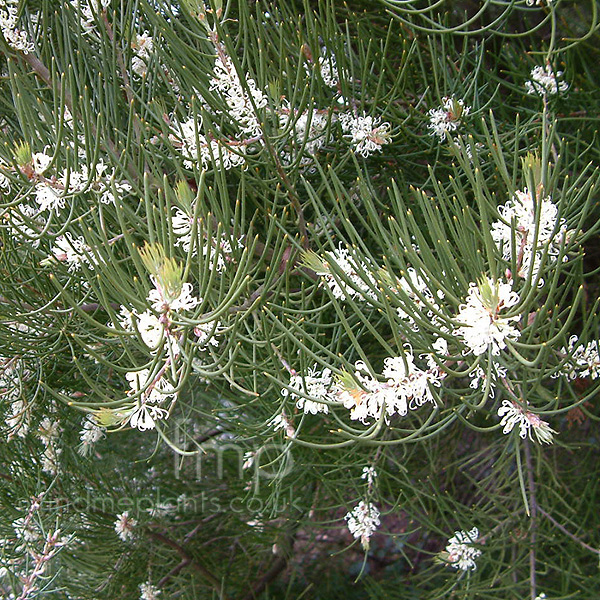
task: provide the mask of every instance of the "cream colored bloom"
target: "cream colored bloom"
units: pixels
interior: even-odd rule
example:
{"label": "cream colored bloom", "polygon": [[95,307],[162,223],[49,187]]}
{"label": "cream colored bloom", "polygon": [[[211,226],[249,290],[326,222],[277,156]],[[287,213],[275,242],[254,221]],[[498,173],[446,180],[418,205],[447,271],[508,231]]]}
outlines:
{"label": "cream colored bloom", "polygon": [[465,304],[461,306],[455,321],[464,324],[454,330],[454,334],[462,339],[468,349],[467,353],[472,353],[477,356],[484,353],[490,348],[493,355],[499,355],[500,351],[506,347],[506,340],[519,338],[521,332],[512,324],[519,321],[520,315],[506,317],[501,313],[519,302],[519,295],[513,291],[510,284],[500,281],[496,281],[486,278],[478,284],[471,282]]}

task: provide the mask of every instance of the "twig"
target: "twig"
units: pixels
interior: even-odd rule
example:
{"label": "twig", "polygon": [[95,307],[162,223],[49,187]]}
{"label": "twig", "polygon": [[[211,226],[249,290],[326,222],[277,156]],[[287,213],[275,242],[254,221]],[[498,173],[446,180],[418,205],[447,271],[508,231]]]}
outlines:
{"label": "twig", "polygon": [[542,508],[538,506],[538,511],[550,521],[554,525],[561,531],[570,538],[576,542],[584,548],[600,556],[600,549],[594,548],[573,534],[569,531],[562,525],[558,522],[548,513]]}
{"label": "twig", "polygon": [[168,581],[168,580],[176,575],[187,566],[189,565],[189,561],[187,559],[183,559],[183,560],[164,576],[158,581],[157,586],[158,588],[162,588]]}
{"label": "twig", "polygon": [[162,534],[154,531],[146,530],[147,535],[152,539],[174,549],[184,562],[200,574],[203,578],[207,580],[217,593],[220,599],[225,600],[226,598],[222,591],[220,582],[208,569],[194,559],[192,555],[185,550],[181,545]]}

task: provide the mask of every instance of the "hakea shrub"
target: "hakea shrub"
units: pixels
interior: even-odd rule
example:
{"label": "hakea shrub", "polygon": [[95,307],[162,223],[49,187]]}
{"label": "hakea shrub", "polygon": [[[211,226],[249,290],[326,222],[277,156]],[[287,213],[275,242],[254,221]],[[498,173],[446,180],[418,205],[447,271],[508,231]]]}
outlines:
{"label": "hakea shrub", "polygon": [[[248,2],[68,0],[59,3],[0,0],[2,71],[0,78],[0,388],[4,418],[0,491],[6,509],[0,519],[0,594],[7,598],[297,598],[312,588],[327,595],[321,575],[336,567],[344,590],[359,576],[361,597],[426,598],[591,597],[598,585],[596,495],[599,356],[598,301],[598,152],[595,142],[598,69],[595,12],[563,2],[485,2],[472,14],[469,3],[368,2]],[[361,557],[351,570],[340,556]]]}

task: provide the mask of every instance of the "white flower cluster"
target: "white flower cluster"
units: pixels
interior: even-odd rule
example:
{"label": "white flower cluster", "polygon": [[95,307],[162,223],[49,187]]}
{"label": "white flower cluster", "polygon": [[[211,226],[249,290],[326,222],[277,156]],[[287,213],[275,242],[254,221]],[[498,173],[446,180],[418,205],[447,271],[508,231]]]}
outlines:
{"label": "white flower cluster", "polygon": [[[16,399],[11,401],[7,416],[5,418],[9,431],[8,440],[12,439],[15,435],[22,438],[26,435],[29,429],[30,419],[30,413],[26,404],[22,399]],[[7,391],[9,395],[12,395],[13,390],[9,389]],[[5,392],[3,392],[3,398],[4,396]],[[0,381],[0,387],[2,384]]]}
{"label": "white flower cluster", "polygon": [[6,193],[10,193],[10,179],[4,174],[3,170],[8,170],[7,166],[4,162],[0,161],[0,192],[3,191]]}
{"label": "white flower cluster", "polygon": [[465,105],[464,100],[451,97],[444,97],[442,100],[442,106],[428,111],[430,122],[428,127],[431,131],[431,135],[437,136],[441,142],[446,138],[446,133],[451,133],[457,130],[461,122],[462,118],[470,113],[471,107]]}
{"label": "white flower cluster", "polygon": [[84,33],[89,33],[94,29],[99,13],[110,5],[111,0],[70,0],[71,5],[76,9],[80,11],[80,22]]}
{"label": "white flower cluster", "polygon": [[19,518],[12,522],[12,526],[15,532],[16,537],[26,545],[36,541],[40,539],[40,532],[36,522],[32,519],[27,517],[29,516]]}
{"label": "white flower cluster", "polygon": [[[565,219],[558,219],[558,209],[549,197],[536,201],[527,187],[523,191],[516,191],[512,199],[498,208],[501,219],[492,224],[491,235],[501,251],[504,259],[509,261],[515,259],[518,270],[517,275],[521,277],[527,277],[531,271],[533,277],[537,277],[541,264],[544,252],[546,252],[549,261],[555,260],[559,254],[561,245],[568,235]],[[513,248],[517,255],[513,258]],[[562,260],[568,260],[566,254]],[[534,246],[536,231],[537,240]]]}
{"label": "white flower cluster", "polygon": [[[286,103],[279,111],[279,123],[282,130],[292,132],[292,149],[298,151],[302,150],[302,156],[300,160],[300,165],[306,165],[312,163],[314,157],[327,141],[325,132],[328,121],[328,117],[326,112],[315,109],[311,111],[306,110],[300,114]],[[284,152],[282,156],[283,163],[289,165],[294,161],[294,157],[292,153],[288,152]]]}
{"label": "white flower cluster", "polygon": [[42,470],[54,476],[58,472],[59,464],[59,458],[62,450],[58,445],[61,429],[58,422],[52,420],[48,417],[44,417],[39,425],[38,436],[44,446],[44,452],[42,458]]}
{"label": "white flower cluster", "polygon": [[339,74],[337,66],[337,62],[335,56],[327,50],[327,48],[323,47],[317,62],[314,61],[312,57],[304,65],[306,73],[310,75],[311,69],[313,67],[318,70],[324,83],[329,87],[333,88],[337,88],[339,84]]}
{"label": "white flower cluster", "polygon": [[147,300],[155,311],[159,313],[166,313],[172,311],[188,311],[194,309],[201,301],[192,294],[193,286],[189,283],[182,283],[180,289],[174,291],[166,290],[157,281],[153,281],[156,287],[148,293]]}
{"label": "white flower cluster", "polygon": [[358,505],[351,511],[346,514],[344,518],[347,521],[348,529],[355,539],[360,539],[364,550],[368,550],[371,536],[380,525],[380,510],[372,503],[367,503],[360,501]]}
{"label": "white flower cluster", "polygon": [[96,420],[92,415],[88,415],[83,422],[83,428],[80,432],[80,439],[81,443],[78,448],[78,453],[82,456],[88,456],[96,443],[105,436],[105,428],[98,425]]}
{"label": "white flower cluster", "polygon": [[[419,327],[416,322],[413,315],[417,312],[426,315],[427,319],[432,322],[438,322],[439,320],[433,309],[441,310],[438,301],[444,299],[444,294],[440,289],[435,296],[432,292],[428,283],[412,266],[406,269],[406,276],[402,277],[394,283],[395,290],[402,305],[397,308],[397,313],[400,318],[408,322],[413,330],[418,331]],[[399,289],[408,296],[408,303],[399,293]],[[438,323],[441,328],[445,329],[444,324]]]}
{"label": "white flower cluster", "polygon": [[158,600],[160,595],[160,591],[157,587],[147,582],[144,583],[140,584],[140,600]]}
{"label": "white flower cluster", "polygon": [[590,342],[586,345],[580,345],[578,336],[574,335],[570,337],[567,349],[562,348],[562,353],[570,355],[570,363],[565,366],[566,375],[571,379],[591,377],[589,378],[595,379],[600,378],[600,356],[599,354],[600,344],[597,340]]}
{"label": "white flower cluster", "polygon": [[32,177],[37,179],[34,193],[40,211],[51,210],[58,211],[64,209],[67,196],[89,189],[99,194],[101,202],[105,204],[115,204],[115,198],[112,186],[120,195],[131,191],[131,185],[127,182],[114,180],[115,170],[111,175],[105,174],[109,167],[101,160],[92,168],[82,165],[79,171],[66,170],[58,177],[49,178],[42,176],[50,164],[52,158],[42,153],[34,154]]}
{"label": "white flower cluster", "polygon": [[[147,300],[153,308],[140,313],[134,310],[128,310],[125,306],[120,306],[120,314],[119,323],[124,330],[133,332],[138,331],[145,345],[153,351],[158,351],[165,336],[170,336],[170,316],[173,311],[187,311],[192,310],[202,301],[192,294],[192,285],[188,283],[183,283],[180,288],[174,291],[165,290],[157,281],[153,280],[155,287],[148,294]],[[160,314],[158,318],[153,311]]]}
{"label": "white flower cluster", "polygon": [[125,542],[133,540],[135,536],[134,529],[137,524],[137,520],[129,516],[129,511],[125,511],[118,515],[114,525],[115,531],[121,540]]}
{"label": "white flower cluster", "polygon": [[350,418],[367,424],[370,418],[378,419],[384,410],[386,420],[395,413],[405,417],[409,410],[415,410],[428,402],[434,403],[435,399],[431,387],[439,387],[444,374],[436,367],[423,370],[414,364],[414,358],[410,349],[406,349],[405,355],[396,357],[389,357],[384,360],[384,368],[382,374],[386,381],[382,382],[370,375],[364,361],[357,361],[355,365],[356,369],[354,376],[361,386],[350,388],[346,383],[338,393],[338,398],[346,408],[350,409]]}
{"label": "white flower cluster", "polygon": [[125,331],[134,332],[138,332],[144,344],[155,353],[161,348],[161,342],[164,338],[165,324],[149,309],[141,313],[134,310],[129,310],[125,307],[121,305],[118,322]]}
{"label": "white flower cluster", "polygon": [[230,169],[244,164],[247,138],[254,138],[260,142],[262,132],[257,111],[267,106],[267,97],[257,86],[253,78],[245,77],[243,86],[229,56],[221,45],[216,44],[217,54],[209,87],[220,94],[228,106],[227,116],[239,127],[241,140],[220,141],[201,133],[202,120],[192,116],[182,123],[177,122],[170,139],[180,145],[184,155],[184,165],[188,168],[193,168],[195,162],[199,161],[205,170],[215,161],[222,169]]}
{"label": "white flower cluster", "polygon": [[[172,384],[164,376],[169,364],[174,363],[180,353],[179,342],[172,330],[172,318],[175,313],[193,310],[201,301],[192,294],[192,284],[184,283],[173,289],[167,289],[152,277],[155,287],[148,293],[147,301],[152,307],[141,313],[130,311],[121,305],[119,323],[125,331],[138,332],[143,342],[153,354],[158,353],[167,342],[167,361],[158,373],[146,369],[128,372],[126,376],[130,387],[129,396],[135,396],[136,405],[124,413],[131,426],[143,431],[154,428],[157,421],[168,417],[169,411],[160,405],[169,401],[174,402],[177,398],[177,392]],[[216,332],[214,323],[206,323],[211,329],[200,334],[205,338],[205,343],[217,343],[213,339]]]}
{"label": "white flower cluster", "polygon": [[443,555],[443,559],[450,567],[465,571],[478,568],[475,560],[483,553],[479,549],[474,547],[473,543],[477,541],[479,534],[478,529],[475,527],[468,531],[455,531],[455,535],[449,539]]}
{"label": "white flower cluster", "polygon": [[551,429],[548,423],[542,420],[539,416],[532,412],[527,410],[514,401],[504,400],[498,411],[498,416],[502,417],[500,424],[503,426],[503,433],[507,434],[511,432],[515,426],[519,426],[519,435],[524,440],[528,435],[531,440],[531,434],[532,430],[538,442],[549,444],[553,442],[553,434],[558,433]]}
{"label": "white flower cluster", "polygon": [[217,337],[223,335],[224,331],[221,327],[221,322],[218,320],[212,320],[205,323],[200,323],[194,327],[194,333],[197,339],[197,346],[204,350],[208,346],[218,346],[219,344]]}
{"label": "white flower cluster", "polygon": [[[244,247],[241,237],[234,241],[226,238],[222,233],[220,240],[213,239],[209,241],[204,239],[195,244],[193,251],[193,256],[197,256],[198,246],[201,246],[204,259],[209,261],[214,267],[219,274],[226,269],[228,263],[233,261],[233,250],[234,244],[238,249]],[[193,215],[188,215],[180,209],[176,207],[171,219],[172,227],[173,231],[177,238],[175,245],[181,247],[186,253],[190,251],[192,244]],[[196,230],[196,234],[200,240],[202,233],[199,225]]]}
{"label": "white flower cluster", "polygon": [[5,418],[9,431],[8,440],[15,436],[24,437],[29,429],[29,412],[25,403],[22,398],[23,383],[31,374],[27,368],[23,359],[0,357],[0,394],[3,404],[8,404],[8,413]]}
{"label": "white flower cluster", "polygon": [[154,42],[152,37],[145,31],[142,35],[136,34],[135,40],[131,44],[134,54],[131,63],[131,67],[134,72],[142,78],[147,72],[147,66],[151,58],[154,47]]}
{"label": "white flower cluster", "polygon": [[326,54],[319,57],[318,62],[318,68],[324,83],[329,87],[336,88],[339,83],[339,75],[335,56],[326,52]]}
{"label": "white flower cluster", "polygon": [[[319,372],[317,363],[311,368],[309,368],[307,375],[293,374],[290,378],[289,386],[292,390],[284,388],[280,391],[282,395],[296,401],[296,406],[301,409],[306,413],[316,414],[321,412],[328,413],[329,407],[324,401],[336,401],[335,394],[337,389],[333,382],[332,374],[330,369],[326,368]],[[305,397],[310,395],[312,398]]]}
{"label": "white flower cluster", "polygon": [[18,17],[18,12],[19,0],[0,0],[0,28],[5,40],[9,46],[16,50],[23,52],[24,54],[33,53],[35,49],[33,42],[29,39],[27,33],[17,27]]}
{"label": "white flower cluster", "polygon": [[217,48],[218,55],[215,61],[213,72],[213,78],[210,83],[210,90],[216,90],[222,94],[229,108],[228,114],[240,127],[243,134],[250,137],[260,137],[262,133],[260,124],[256,111],[267,106],[267,97],[262,91],[258,89],[255,80],[246,76],[244,80],[245,86],[242,86],[240,79],[231,61],[222,48]]}
{"label": "white flower cluster", "polygon": [[545,68],[541,66],[535,66],[531,71],[530,75],[531,79],[525,82],[525,87],[527,94],[543,96],[548,95],[555,95],[559,93],[563,93],[567,91],[570,86],[564,81],[559,81],[563,74],[563,71],[554,71],[550,64],[547,64]]}
{"label": "white flower cluster", "polygon": [[[176,128],[170,137],[172,141],[180,144],[184,155],[184,164],[187,168],[192,169],[196,161],[200,161],[203,169],[207,169],[214,161],[225,170],[245,164],[245,146],[238,142],[224,143],[212,138],[208,138],[200,133],[202,121],[199,117],[197,121],[193,117],[189,117],[186,121],[176,124]],[[198,127],[198,133],[196,136],[196,122]],[[231,149],[235,147],[236,151]]]}
{"label": "white flower cluster", "polygon": [[350,138],[350,142],[354,147],[355,152],[366,158],[375,151],[381,151],[383,145],[389,143],[391,139],[390,125],[387,121],[380,125],[380,118],[375,118],[372,116],[362,115],[355,115],[351,113],[343,113],[339,115],[339,121],[345,136]]}
{"label": "white flower cluster", "polygon": [[129,395],[137,395],[137,405],[132,411],[129,418],[130,426],[143,431],[156,428],[155,422],[167,418],[170,411],[159,406],[170,400],[174,401],[177,397],[177,393],[171,384],[160,373],[156,375],[148,369],[142,369],[141,371],[129,372],[125,374],[130,386]]}
{"label": "white flower cluster", "polygon": [[58,236],[55,240],[51,251],[55,259],[66,264],[69,271],[73,273],[81,269],[82,264],[86,264],[92,271],[99,263],[99,259],[95,254],[91,248],[87,245],[83,236],[74,237],[70,232],[66,232],[64,235]]}
{"label": "white flower cluster", "polygon": [[[354,259],[340,241],[338,249],[334,251],[326,251],[322,269],[315,272],[321,276],[335,298],[344,299],[352,297],[358,300],[376,299],[376,282],[372,273],[373,269],[368,263]],[[335,264],[336,268],[343,272],[345,276],[351,283],[344,282],[339,274],[331,269],[331,264]]]}
{"label": "white flower cluster", "polygon": [[454,335],[461,338],[470,352],[477,356],[483,354],[490,348],[492,355],[499,355],[500,351],[506,347],[506,340],[519,338],[520,332],[512,323],[520,320],[520,315],[515,315],[508,317],[500,315],[502,311],[516,305],[519,301],[519,295],[511,289],[511,284],[500,281],[495,282],[487,278],[478,284],[471,282],[465,304],[460,307],[456,320],[464,325],[455,329]]}

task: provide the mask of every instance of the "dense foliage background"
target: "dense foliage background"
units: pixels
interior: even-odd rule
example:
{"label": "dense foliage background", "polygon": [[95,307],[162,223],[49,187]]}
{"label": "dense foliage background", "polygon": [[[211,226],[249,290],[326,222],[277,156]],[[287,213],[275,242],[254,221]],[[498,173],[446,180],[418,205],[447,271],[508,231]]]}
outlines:
{"label": "dense foliage background", "polygon": [[0,86],[0,384],[3,437],[0,447],[0,592],[3,598],[152,599],[364,598],[524,600],[594,599],[600,588],[598,303],[599,291],[598,120],[600,112],[600,7],[596,0],[376,1],[183,1],[178,5],[156,0],[0,0],[2,47]]}

